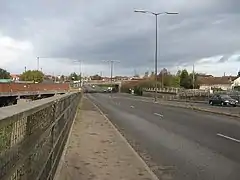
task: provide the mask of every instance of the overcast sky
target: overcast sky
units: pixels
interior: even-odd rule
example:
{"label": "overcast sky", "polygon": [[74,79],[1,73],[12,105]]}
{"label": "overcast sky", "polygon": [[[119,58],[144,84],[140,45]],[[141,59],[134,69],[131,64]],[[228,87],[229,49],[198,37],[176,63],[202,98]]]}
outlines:
{"label": "overcast sky", "polygon": [[118,60],[114,67],[114,75],[133,75],[134,71],[142,75],[147,70],[152,71],[154,67],[155,35],[155,18],[149,14],[133,13],[134,9],[144,9],[156,12],[179,12],[179,15],[163,15],[158,18],[159,69],[164,67],[175,73],[177,69],[186,68],[190,70],[195,63],[195,71],[222,76],[225,71],[227,75],[236,75],[240,67],[240,30],[240,0],[234,0],[118,0],[35,0],[0,0],[0,67],[5,68],[12,73],[21,73],[25,66],[29,69],[37,69],[36,55],[40,57],[40,66],[46,74],[67,74],[73,71],[79,72],[79,65],[76,61],[82,60],[82,72],[86,75],[101,73],[108,76],[110,71],[109,64],[102,60]]}

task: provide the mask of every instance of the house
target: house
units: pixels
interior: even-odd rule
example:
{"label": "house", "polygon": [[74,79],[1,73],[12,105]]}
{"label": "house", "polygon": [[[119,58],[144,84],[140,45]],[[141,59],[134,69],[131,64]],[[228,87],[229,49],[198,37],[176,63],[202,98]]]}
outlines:
{"label": "house", "polygon": [[130,80],[145,80],[143,78],[139,77],[134,77],[130,78]]}
{"label": "house", "polygon": [[19,81],[20,79],[20,75],[16,74],[12,74],[10,75],[12,80],[15,81]]}
{"label": "house", "polygon": [[122,81],[130,79],[126,76],[115,76],[114,79],[118,80],[116,81]]}
{"label": "house", "polygon": [[57,77],[50,75],[46,75],[45,74],[44,79],[48,79],[53,80]]}
{"label": "house", "polygon": [[238,77],[233,81],[232,88],[233,89],[235,87],[239,87],[240,85],[240,77]]}
{"label": "house", "polygon": [[234,81],[235,83],[240,83],[240,79],[238,77],[234,76],[230,76],[214,77],[208,76],[210,77],[199,77],[198,80],[199,85],[199,89],[203,90],[218,89],[225,90],[229,90],[233,88]]}

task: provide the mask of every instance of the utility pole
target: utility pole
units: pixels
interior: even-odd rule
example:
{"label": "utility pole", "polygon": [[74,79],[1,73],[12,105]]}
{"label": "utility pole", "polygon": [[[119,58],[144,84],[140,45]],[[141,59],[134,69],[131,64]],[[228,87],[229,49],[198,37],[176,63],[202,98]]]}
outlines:
{"label": "utility pole", "polygon": [[53,73],[53,82],[55,83],[56,82],[55,73],[53,71],[52,75]]}
{"label": "utility pole", "polygon": [[79,64],[79,79],[80,77],[79,81],[80,83],[79,87],[81,87],[82,81],[82,76],[81,65],[82,63],[80,59]]}
{"label": "utility pole", "polygon": [[157,75],[158,59],[158,15],[160,14],[154,14],[155,18],[155,94],[154,99],[155,97],[154,101],[157,102]]}
{"label": "utility pole", "polygon": [[113,84],[113,65],[115,62],[119,62],[120,61],[112,60],[107,60],[104,62],[109,62],[110,64],[110,76],[111,90],[111,96],[112,98]]}
{"label": "utility pole", "polygon": [[37,69],[39,72],[39,61],[40,57],[37,57]]}
{"label": "utility pole", "polygon": [[38,56],[36,57],[37,61],[37,68],[38,72],[40,69],[42,72],[42,68],[40,68],[40,58],[42,59],[46,59],[50,57],[41,57]]}
{"label": "utility pole", "polygon": [[79,87],[81,87],[82,81],[82,60],[75,60],[72,62],[78,63],[79,67]]}
{"label": "utility pole", "polygon": [[137,75],[136,69],[134,69],[134,77],[138,76]]}
{"label": "utility pole", "polygon": [[157,66],[158,60],[158,16],[161,15],[176,15],[179,13],[175,12],[162,12],[158,13],[150,11],[144,10],[134,10],[134,12],[141,13],[150,14],[155,16],[155,90],[154,101],[157,102],[157,70],[158,64]]}
{"label": "utility pole", "polygon": [[164,87],[164,81],[163,83],[164,80],[164,76],[163,78],[164,74],[164,70],[161,74],[161,76],[162,88]]}
{"label": "utility pole", "polygon": [[193,85],[192,83],[193,89],[195,89],[195,68],[193,63],[193,70],[192,74],[193,73],[192,77],[192,81]]}
{"label": "utility pole", "polygon": [[111,86],[111,95],[112,97],[113,85],[113,78],[112,80],[113,72],[113,61],[110,61],[110,74],[111,78],[110,76]]}

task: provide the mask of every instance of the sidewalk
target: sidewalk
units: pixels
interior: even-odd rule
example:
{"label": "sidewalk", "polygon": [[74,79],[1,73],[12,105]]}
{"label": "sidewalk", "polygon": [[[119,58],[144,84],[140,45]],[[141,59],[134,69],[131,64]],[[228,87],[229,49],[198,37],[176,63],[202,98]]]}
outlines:
{"label": "sidewalk", "polygon": [[84,98],[82,107],[78,113],[71,133],[69,142],[67,146],[66,154],[60,164],[60,171],[56,175],[56,180],[158,180],[141,159],[116,129],[112,125],[97,109],[90,101]]}

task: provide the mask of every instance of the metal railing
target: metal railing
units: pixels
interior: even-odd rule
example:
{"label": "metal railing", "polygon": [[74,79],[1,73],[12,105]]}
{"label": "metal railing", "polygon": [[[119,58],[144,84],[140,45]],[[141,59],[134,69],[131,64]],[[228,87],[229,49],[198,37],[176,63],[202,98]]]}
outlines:
{"label": "metal railing", "polygon": [[[157,92],[160,93],[171,93],[175,94],[179,93],[181,89],[179,88],[175,88],[168,87],[164,88],[157,88]],[[146,92],[155,92],[155,88],[144,88],[143,90]]]}
{"label": "metal railing", "polygon": [[74,119],[79,102],[81,97],[81,93],[68,93],[70,94],[61,95],[28,103],[18,106],[19,105],[2,108],[0,110],[0,180],[49,180],[53,179],[60,159],[72,124]]}

